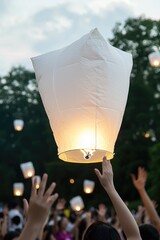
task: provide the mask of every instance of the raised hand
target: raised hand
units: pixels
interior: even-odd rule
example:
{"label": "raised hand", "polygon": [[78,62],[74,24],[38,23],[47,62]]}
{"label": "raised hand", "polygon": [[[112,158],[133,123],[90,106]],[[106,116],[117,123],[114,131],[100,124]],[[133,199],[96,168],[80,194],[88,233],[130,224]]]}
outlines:
{"label": "raised hand", "polygon": [[59,199],[57,205],[56,206],[56,210],[60,210],[59,211],[64,209],[65,208],[66,200],[64,198],[60,198],[62,199]]}
{"label": "raised hand", "polygon": [[98,169],[95,169],[95,172],[101,184],[104,188],[107,191],[112,190],[114,188],[113,179],[113,173],[112,166],[109,160],[106,159],[106,157],[103,158],[102,167],[102,175]]}
{"label": "raised hand", "polygon": [[131,176],[133,184],[138,191],[140,191],[144,189],[145,187],[146,182],[147,178],[147,173],[144,168],[140,167],[138,167],[138,173],[137,180],[134,174],[131,174]]}
{"label": "raised hand", "polygon": [[28,203],[26,199],[24,199],[24,209],[27,220],[23,230],[22,231],[18,240],[34,240],[38,237],[41,240],[43,227],[48,216],[51,207],[58,197],[58,194],[56,193],[52,195],[53,190],[54,191],[56,184],[52,183],[49,188],[45,191],[48,175],[44,174],[41,181],[39,190],[37,192],[36,185],[36,178],[34,182],[33,182],[29,204]]}
{"label": "raised hand", "polygon": [[95,172],[101,184],[107,193],[113,205],[116,212],[121,225],[124,232],[128,240],[141,240],[140,234],[139,231],[137,224],[134,219],[131,213],[119,195],[114,186],[113,179],[113,172],[112,167],[110,161],[107,160],[105,156],[103,159],[102,166],[102,175],[98,169],[95,169]]}
{"label": "raised hand", "polygon": [[34,182],[32,186],[31,196],[30,198],[29,205],[26,199],[24,199],[24,204],[25,214],[27,217],[27,222],[29,222],[35,226],[42,227],[45,222],[48,215],[50,209],[52,205],[56,200],[58,198],[58,194],[57,193],[53,195],[52,194],[53,190],[54,191],[56,184],[54,183],[51,184],[49,188],[45,191],[48,175],[46,174],[44,174],[41,181],[39,190],[37,192],[36,185],[36,179]]}

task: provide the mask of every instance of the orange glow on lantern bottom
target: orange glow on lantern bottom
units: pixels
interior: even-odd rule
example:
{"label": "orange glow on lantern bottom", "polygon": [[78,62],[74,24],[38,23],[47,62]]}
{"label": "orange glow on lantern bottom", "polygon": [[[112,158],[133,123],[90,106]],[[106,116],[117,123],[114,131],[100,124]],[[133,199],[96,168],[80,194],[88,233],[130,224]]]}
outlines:
{"label": "orange glow on lantern bottom", "polygon": [[17,131],[21,131],[22,129],[22,127],[20,126],[16,126],[15,129]]}

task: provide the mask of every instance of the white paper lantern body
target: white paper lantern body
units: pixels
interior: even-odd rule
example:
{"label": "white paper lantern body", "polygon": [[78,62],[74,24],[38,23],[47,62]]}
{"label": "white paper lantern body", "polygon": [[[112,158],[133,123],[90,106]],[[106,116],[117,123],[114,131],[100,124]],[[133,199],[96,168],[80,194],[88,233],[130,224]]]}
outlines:
{"label": "white paper lantern body", "polygon": [[84,192],[87,194],[89,194],[93,192],[95,184],[95,182],[90,180],[84,180],[83,185]]}
{"label": "white paper lantern body", "polygon": [[20,164],[20,165],[24,178],[30,178],[34,176],[35,174],[35,170],[32,162],[28,162],[24,163]]}
{"label": "white paper lantern body", "polygon": [[41,181],[41,177],[37,175],[36,175],[32,177],[32,185],[36,178],[36,189],[39,189]]}
{"label": "white paper lantern body", "polygon": [[70,200],[70,202],[71,208],[75,211],[81,211],[84,207],[84,203],[82,198],[80,197],[82,196],[77,196],[73,198]]}
{"label": "white paper lantern body", "polygon": [[17,183],[19,182],[13,184],[13,195],[16,196],[22,196],[24,191],[24,184],[22,183]]}
{"label": "white paper lantern body", "polygon": [[107,159],[112,159],[114,154],[114,147],[121,124],[126,104],[129,86],[129,78],[132,65],[132,59],[131,55],[120,50],[112,46],[107,42],[103,38],[100,34],[97,29],[95,29],[78,40],[66,48],[48,53],[31,59],[32,60],[35,71],[38,84],[43,103],[49,118],[50,124],[54,134],[55,140],[58,146],[58,152],[59,158],[65,161],[83,163],[98,162],[102,161],[103,156],[107,154]]}
{"label": "white paper lantern body", "polygon": [[15,119],[13,123],[14,127],[16,131],[22,131],[24,125],[24,121],[21,119]]}
{"label": "white paper lantern body", "polygon": [[153,67],[160,67],[160,51],[157,51],[150,53],[148,57],[149,59],[150,65]]}

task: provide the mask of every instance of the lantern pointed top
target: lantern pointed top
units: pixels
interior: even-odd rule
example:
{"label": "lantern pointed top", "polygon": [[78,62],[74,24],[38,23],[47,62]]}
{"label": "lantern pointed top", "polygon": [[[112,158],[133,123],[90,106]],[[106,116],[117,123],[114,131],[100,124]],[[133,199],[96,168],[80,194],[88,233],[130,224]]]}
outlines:
{"label": "lantern pointed top", "polygon": [[127,99],[129,87],[129,79],[132,66],[132,55],[114,47],[107,41],[103,37],[99,32],[97,27],[76,41],[62,49],[50,52],[31,59],[34,67],[38,84],[39,90],[45,109],[46,110],[58,149],[58,154],[59,158],[65,161],[70,162],[88,163],[101,162],[104,155],[106,155],[108,159],[112,159],[114,155],[114,147],[122,121]]}

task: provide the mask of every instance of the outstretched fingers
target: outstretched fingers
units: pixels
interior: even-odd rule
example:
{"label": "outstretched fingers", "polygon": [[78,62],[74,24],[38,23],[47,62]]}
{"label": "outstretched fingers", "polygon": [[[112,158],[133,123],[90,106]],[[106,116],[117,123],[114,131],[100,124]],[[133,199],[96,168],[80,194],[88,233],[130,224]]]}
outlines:
{"label": "outstretched fingers", "polygon": [[49,196],[47,200],[47,204],[50,206],[52,206],[55,201],[56,201],[58,197],[58,193],[54,193],[56,194]]}
{"label": "outstretched fingers", "polygon": [[49,176],[45,173],[46,174],[43,174],[42,180],[40,184],[40,186],[38,192],[38,196],[43,196],[45,191],[47,181],[48,177]]}
{"label": "outstretched fingers", "polygon": [[106,156],[103,157],[102,168],[102,173],[103,175],[107,167],[107,160]]}
{"label": "outstretched fingers", "polygon": [[97,168],[94,169],[96,175],[100,181],[100,178],[101,180],[102,174],[100,172]]}
{"label": "outstretched fingers", "polygon": [[134,174],[130,174],[133,184],[136,180],[136,178]]}
{"label": "outstretched fingers", "polygon": [[47,200],[51,195],[55,188],[56,184],[54,181],[47,190],[44,195],[44,198]]}
{"label": "outstretched fingers", "polygon": [[37,191],[36,186],[37,182],[36,178],[35,178],[32,184],[31,195],[31,197],[35,197],[37,195]]}
{"label": "outstretched fingers", "polygon": [[23,200],[24,212],[25,218],[29,217],[28,216],[29,205],[27,199],[24,198]]}

